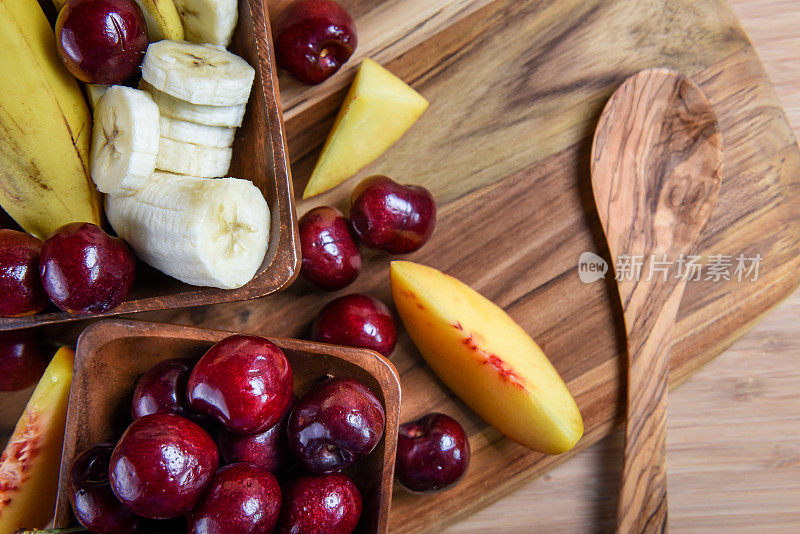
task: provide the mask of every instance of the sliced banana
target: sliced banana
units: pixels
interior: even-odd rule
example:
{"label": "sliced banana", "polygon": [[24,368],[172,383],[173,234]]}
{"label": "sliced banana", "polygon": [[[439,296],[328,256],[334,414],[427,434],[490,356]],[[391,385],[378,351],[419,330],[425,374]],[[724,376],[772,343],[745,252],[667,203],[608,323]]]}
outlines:
{"label": "sliced banana", "polygon": [[209,106],[189,103],[157,90],[143,80],[139,84],[140,89],[148,92],[157,104],[162,114],[170,117],[200,124],[212,126],[237,127],[241,125],[244,117],[246,106],[245,104],[233,106]]}
{"label": "sliced banana", "polygon": [[252,279],[263,262],[269,240],[270,214],[268,206],[261,192],[250,181],[233,178],[207,179],[156,172],[142,189],[130,197],[108,196],[106,202],[106,215],[117,234],[128,242],[142,260],[163,272],[188,284],[229,289],[241,287]]}
{"label": "sliced banana", "polygon": [[109,85],[95,84],[85,84],[85,90],[89,105],[93,111],[96,106],[98,101],[105,93],[110,86]]}
{"label": "sliced banana", "polygon": [[232,148],[223,148],[202,146],[161,137],[155,167],[160,170],[181,174],[209,178],[226,176],[230,165],[232,154]]}
{"label": "sliced banana", "polygon": [[189,41],[197,43],[208,43],[227,47],[230,41],[238,19],[238,9],[237,0],[173,0],[182,20],[185,31],[185,38]]}
{"label": "sliced banana", "polygon": [[195,104],[214,106],[229,106],[245,104],[248,100],[255,74],[254,69],[243,59],[217,46],[176,41],[163,40],[149,45],[142,64],[142,78],[153,87],[176,98]]}
{"label": "sliced banana", "polygon": [[236,130],[233,128],[214,126],[209,126],[176,119],[165,115],[160,116],[160,126],[161,136],[169,139],[205,146],[225,148],[231,147],[233,142]]}
{"label": "sliced banana", "polygon": [[159,150],[160,128],[158,107],[146,92],[123,86],[111,86],[99,100],[94,111],[94,120],[92,146],[90,157],[90,174],[99,191],[109,194],[128,194],[139,189],[154,171]]}

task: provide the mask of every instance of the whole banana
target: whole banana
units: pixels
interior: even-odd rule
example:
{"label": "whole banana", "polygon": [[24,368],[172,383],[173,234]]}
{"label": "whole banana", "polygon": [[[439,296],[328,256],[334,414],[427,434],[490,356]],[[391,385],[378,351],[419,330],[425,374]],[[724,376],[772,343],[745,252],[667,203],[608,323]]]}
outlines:
{"label": "whole banana", "polygon": [[89,112],[78,85],[58,59],[54,34],[37,2],[30,0],[0,0],[0,71],[5,73],[0,94],[0,205],[28,232],[43,239],[63,224],[79,221],[101,223],[102,202],[88,173],[89,146],[92,128]]}

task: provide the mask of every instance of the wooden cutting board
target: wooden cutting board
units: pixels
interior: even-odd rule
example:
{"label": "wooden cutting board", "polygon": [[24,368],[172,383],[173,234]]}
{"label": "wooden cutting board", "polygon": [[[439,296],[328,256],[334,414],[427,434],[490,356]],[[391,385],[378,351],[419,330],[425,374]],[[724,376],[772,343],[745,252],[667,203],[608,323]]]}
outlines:
{"label": "wooden cutting board", "polygon": [[[346,207],[350,192],[359,179],[376,172],[431,188],[440,203],[440,220],[430,244],[407,258],[431,265],[462,279],[505,308],[542,346],[575,394],[586,422],[586,434],[575,452],[597,441],[621,421],[623,410],[624,331],[613,282],[583,284],[578,277],[578,257],[587,250],[608,258],[592,199],[589,177],[589,142],[603,104],[625,77],[645,68],[663,66],[682,70],[702,86],[719,116],[726,148],[722,189],[715,212],[700,241],[703,255],[762,257],[757,281],[701,281],[688,283],[674,334],[671,377],[676,383],[718,354],[800,284],[800,154],[788,124],[757,57],[729,7],[722,0],[386,0],[340,0],[355,17],[359,30],[359,57],[370,55],[413,85],[432,102],[428,112],[400,142],[351,181],[326,194],[299,204],[300,214],[321,203]],[[430,372],[404,333],[392,358],[403,379],[402,421],[434,410],[450,414],[466,425],[474,456],[469,474],[457,488],[439,495],[416,496],[397,490],[393,505],[390,532],[435,532],[503,495],[568,456],[544,457],[504,439],[452,396]],[[301,281],[285,293],[257,301],[137,315],[141,318],[274,335],[305,337],[318,307],[341,293],[366,292],[390,302],[387,255],[366,252],[364,272],[350,288],[334,294],[317,292]],[[353,73],[356,61],[320,87],[303,88],[283,76],[281,82],[296,191],[301,192]],[[269,0],[273,17],[288,0]]]}

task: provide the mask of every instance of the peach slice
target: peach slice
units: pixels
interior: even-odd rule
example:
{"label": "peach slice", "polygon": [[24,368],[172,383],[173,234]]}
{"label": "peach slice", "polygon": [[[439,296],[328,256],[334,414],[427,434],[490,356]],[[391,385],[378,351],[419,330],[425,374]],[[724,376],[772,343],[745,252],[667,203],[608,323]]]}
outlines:
{"label": "peach slice", "polygon": [[559,454],[571,450],[583,434],[583,421],[576,403],[559,374],[540,348],[522,328],[499,307],[462,282],[433,268],[406,261],[392,261],[391,266],[391,282],[393,297],[399,314],[411,338],[431,368],[450,389],[486,421],[508,437],[527,447],[548,454]]}
{"label": "peach slice", "polygon": [[68,399],[72,376],[74,352],[67,348],[61,348],[54,356],[35,389],[0,459],[0,534],[12,534],[17,528],[44,527],[53,517],[55,505]]}
{"label": "peach slice", "polygon": [[304,200],[332,188],[352,176],[379,156],[391,146],[413,125],[428,106],[428,101],[399,78],[369,58],[363,60],[334,124],[303,195]]}

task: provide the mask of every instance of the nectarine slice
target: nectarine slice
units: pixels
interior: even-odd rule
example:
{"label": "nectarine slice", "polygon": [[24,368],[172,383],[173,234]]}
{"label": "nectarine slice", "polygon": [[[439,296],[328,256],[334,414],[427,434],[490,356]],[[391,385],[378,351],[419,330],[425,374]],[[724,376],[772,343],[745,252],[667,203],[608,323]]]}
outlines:
{"label": "nectarine slice", "polygon": [[430,367],[449,388],[487,422],[511,439],[527,447],[548,454],[560,454],[572,448],[583,434],[583,421],[576,403],[559,374],[534,340],[502,309],[462,282],[433,268],[406,261],[394,261],[391,265],[391,282],[393,297],[399,314],[411,338]]}
{"label": "nectarine slice", "polygon": [[54,514],[68,399],[72,376],[74,352],[67,348],[61,348],[54,356],[35,389],[0,459],[0,534],[12,534],[17,528],[30,527],[42,528],[51,520]]}
{"label": "nectarine slice", "polygon": [[416,121],[428,106],[428,101],[399,78],[372,60],[364,59],[346,97],[302,197],[307,198],[321,193],[343,182],[378,157],[398,140]]}

